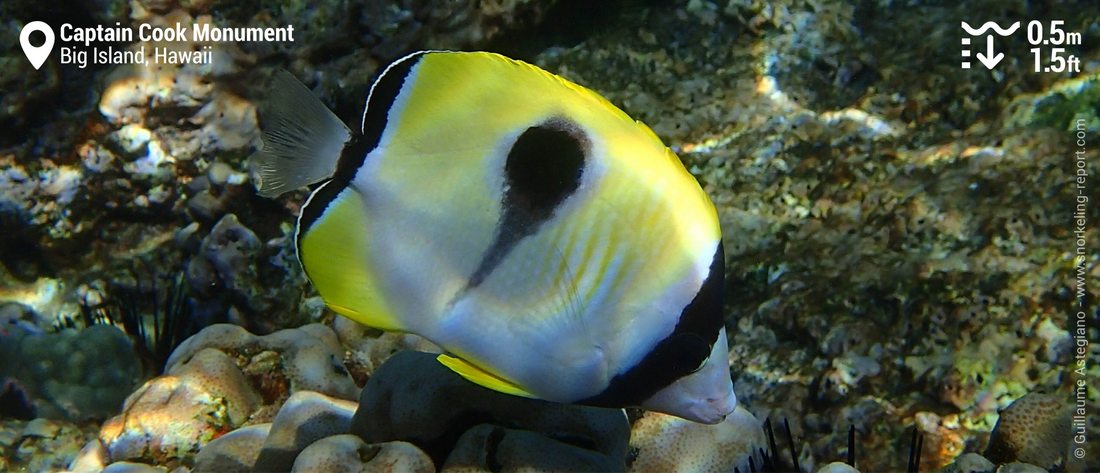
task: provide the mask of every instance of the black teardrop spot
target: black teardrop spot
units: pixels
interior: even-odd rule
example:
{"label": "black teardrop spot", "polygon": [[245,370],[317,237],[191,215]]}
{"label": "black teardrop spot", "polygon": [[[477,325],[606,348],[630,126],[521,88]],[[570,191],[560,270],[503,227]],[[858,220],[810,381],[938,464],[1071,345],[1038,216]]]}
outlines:
{"label": "black teardrop spot", "polygon": [[516,140],[509,152],[505,166],[505,186],[502,204],[502,213],[494,239],[469,281],[468,288],[479,286],[520,240],[532,234],[542,223],[551,218],[555,209],[570,195],[578,189],[584,170],[586,157],[590,149],[589,141],[580,128],[571,122],[556,117],[539,125],[527,128]]}
{"label": "black teardrop spot", "polygon": [[533,225],[549,218],[555,208],[579,187],[584,168],[586,152],[589,146],[586,138],[574,124],[560,119],[555,119],[527,129],[519,136],[509,152],[505,166],[506,188],[504,203],[506,212],[512,211],[519,214],[521,225]]}

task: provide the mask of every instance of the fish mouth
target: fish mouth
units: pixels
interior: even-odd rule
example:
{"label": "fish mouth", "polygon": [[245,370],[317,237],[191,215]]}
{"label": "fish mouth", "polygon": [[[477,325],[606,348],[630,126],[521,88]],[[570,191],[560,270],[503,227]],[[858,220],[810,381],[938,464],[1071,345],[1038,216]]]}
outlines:
{"label": "fish mouth", "polygon": [[691,413],[694,418],[690,420],[700,423],[712,425],[723,422],[736,408],[737,404],[736,396],[732,392],[728,395],[721,398],[709,398],[694,405],[690,410]]}

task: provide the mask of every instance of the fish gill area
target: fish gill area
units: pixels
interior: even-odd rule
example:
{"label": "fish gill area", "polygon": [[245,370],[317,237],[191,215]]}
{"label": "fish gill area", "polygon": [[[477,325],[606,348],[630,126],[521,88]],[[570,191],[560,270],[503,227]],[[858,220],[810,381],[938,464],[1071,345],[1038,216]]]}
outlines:
{"label": "fish gill area", "polygon": [[[902,471],[1039,471],[1100,471],[1100,317],[1095,300],[1100,271],[1096,174],[1100,172],[1100,8],[1093,2],[817,0],[609,0],[366,1],[82,0],[63,7],[44,2],[10,0],[0,10],[0,141],[0,471],[374,471],[388,464],[396,471]],[[527,61],[596,91],[653,130],[677,154],[717,206],[726,254],[726,324],[738,411],[713,428],[659,414],[535,403],[471,387],[427,357],[395,352],[440,350],[418,336],[370,330],[333,314],[309,285],[294,254],[295,219],[306,189],[271,200],[256,195],[246,160],[261,144],[255,111],[270,77],[284,68],[300,79],[347,123],[357,124],[373,79],[387,63],[420,49],[490,50]],[[187,52],[212,47],[209,64],[68,66],[52,58],[36,70],[18,46],[21,28],[32,20],[80,25],[193,24],[296,27],[295,41],[158,45]],[[1033,73],[1024,28],[1002,46],[1005,60],[996,68],[960,68],[960,22],[1052,20],[1083,39],[1067,49],[1082,60],[1078,73]],[[1081,172],[1090,179],[1084,207],[1073,186]],[[1073,457],[1070,436],[1081,432],[1087,457]],[[1078,381],[1086,379],[1085,416],[1077,416]],[[113,44],[120,50],[159,46],[138,41]]]}

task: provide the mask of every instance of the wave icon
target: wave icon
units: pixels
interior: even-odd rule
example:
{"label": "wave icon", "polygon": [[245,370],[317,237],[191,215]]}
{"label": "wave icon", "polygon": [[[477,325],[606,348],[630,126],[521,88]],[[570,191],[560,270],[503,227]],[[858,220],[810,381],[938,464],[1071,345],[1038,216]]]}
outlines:
{"label": "wave icon", "polygon": [[1008,36],[1014,33],[1020,26],[1019,20],[1006,29],[1002,29],[997,23],[990,21],[986,22],[976,29],[972,28],[965,21],[961,21],[961,26],[970,36],[977,36],[985,34],[987,30],[992,29],[1000,36]]}

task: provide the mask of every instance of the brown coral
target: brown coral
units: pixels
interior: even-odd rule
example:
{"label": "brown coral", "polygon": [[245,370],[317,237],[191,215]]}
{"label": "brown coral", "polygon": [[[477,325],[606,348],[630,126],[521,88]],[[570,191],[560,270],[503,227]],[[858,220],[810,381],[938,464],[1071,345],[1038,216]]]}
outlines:
{"label": "brown coral", "polygon": [[308,325],[295,329],[288,329],[263,336],[254,335],[237,326],[219,324],[208,327],[183,343],[170,357],[166,374],[151,380],[128,398],[122,414],[107,421],[100,431],[99,440],[109,461],[139,460],[161,464],[179,459],[190,461],[203,445],[239,427],[268,421],[293,392],[312,391],[337,398],[354,399],[359,390],[338,360],[342,351],[333,330],[321,325]]}
{"label": "brown coral", "polygon": [[985,456],[995,463],[1026,462],[1049,469],[1064,463],[1066,449],[1069,444],[1070,422],[1070,413],[1067,401],[1054,395],[1039,393],[1030,393],[1017,400],[1000,412],[1000,417],[992,433]]}

